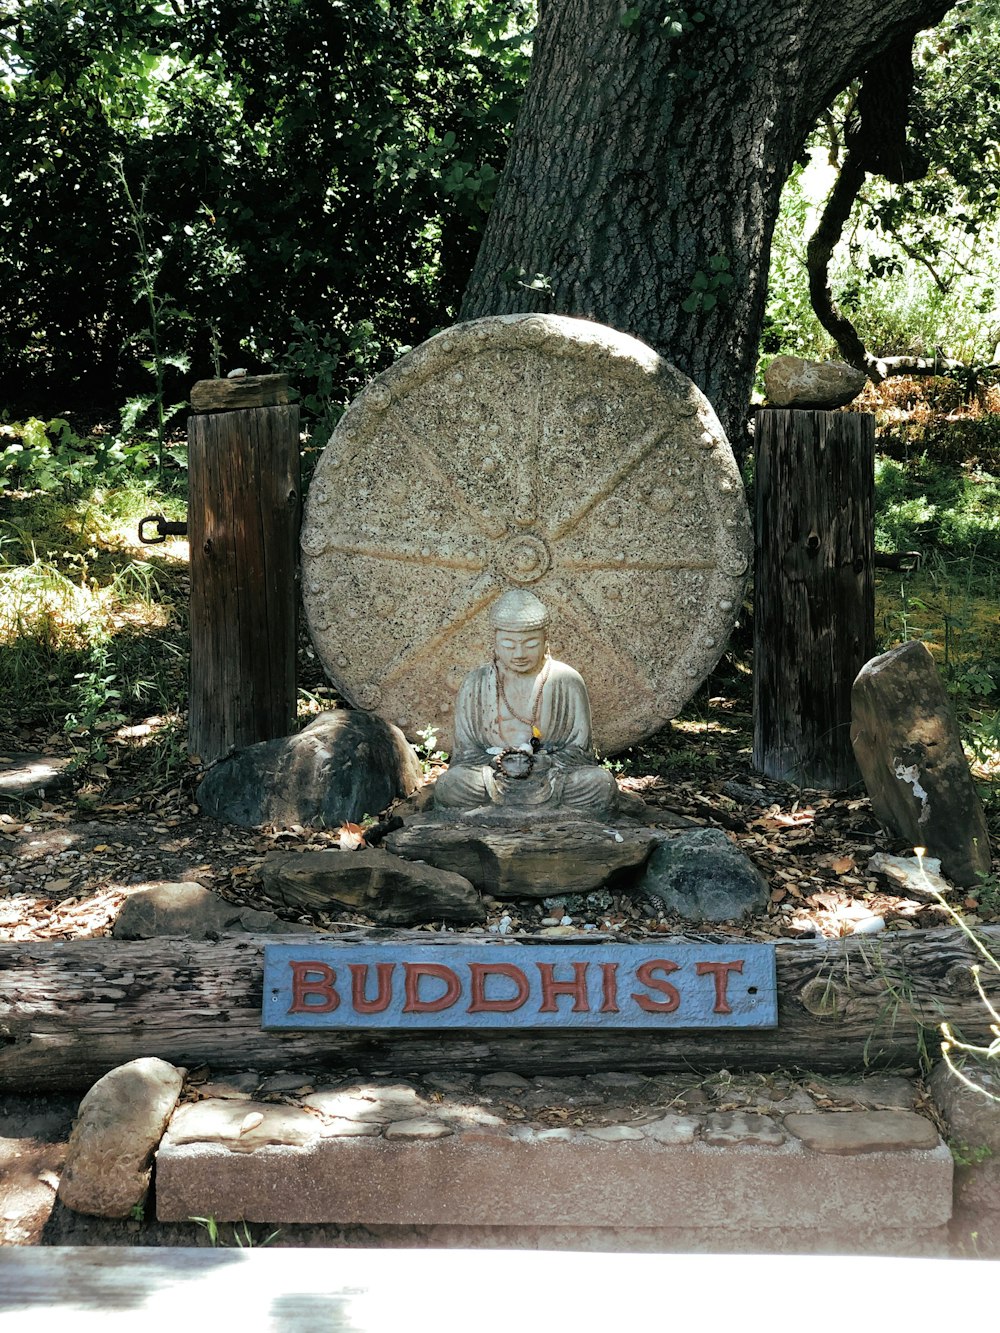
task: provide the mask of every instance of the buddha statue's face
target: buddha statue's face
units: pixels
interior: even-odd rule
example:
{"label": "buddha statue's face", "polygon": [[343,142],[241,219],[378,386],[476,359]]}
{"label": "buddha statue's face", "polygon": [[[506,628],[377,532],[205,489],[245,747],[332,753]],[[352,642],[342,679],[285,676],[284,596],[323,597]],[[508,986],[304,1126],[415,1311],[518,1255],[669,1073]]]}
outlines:
{"label": "buddha statue's face", "polygon": [[497,630],[495,637],[495,655],[502,669],[520,675],[536,675],[545,661],[546,635],[543,630],[519,631]]}

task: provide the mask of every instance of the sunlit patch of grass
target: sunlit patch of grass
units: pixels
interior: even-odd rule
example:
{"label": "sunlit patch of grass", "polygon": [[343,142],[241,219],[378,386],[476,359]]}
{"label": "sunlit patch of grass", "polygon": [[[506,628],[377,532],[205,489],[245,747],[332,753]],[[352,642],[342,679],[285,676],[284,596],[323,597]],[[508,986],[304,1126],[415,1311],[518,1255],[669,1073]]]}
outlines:
{"label": "sunlit patch of grass", "polygon": [[0,724],[38,726],[66,732],[75,747],[102,754],[109,729],[152,712],[173,712],[182,707],[186,691],[188,578],[185,542],[177,541],[152,548],[141,546],[137,537],[138,518],[152,512],[182,513],[183,501],[175,496],[162,508],[143,486],[117,491],[96,491],[69,501],[46,495],[7,496],[0,520]]}

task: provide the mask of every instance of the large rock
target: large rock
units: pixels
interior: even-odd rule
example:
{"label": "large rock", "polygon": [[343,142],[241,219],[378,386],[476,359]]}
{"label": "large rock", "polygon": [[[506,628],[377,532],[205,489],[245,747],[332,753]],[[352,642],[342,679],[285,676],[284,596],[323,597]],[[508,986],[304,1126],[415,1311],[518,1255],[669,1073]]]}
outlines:
{"label": "large rock", "polygon": [[323,713],[296,735],[253,745],[211,768],[196,792],[200,806],[214,818],[244,827],[306,825],[333,827],[383,811],[395,798],[407,795],[417,787],[422,776],[418,759],[400,731],[374,714],[341,709]]}
{"label": "large rock", "polygon": [[961,1071],[968,1083],[962,1081],[942,1059],[935,1067],[929,1081],[931,1093],[949,1128],[949,1141],[956,1164],[956,1204],[977,1213],[988,1213],[1000,1219],[1000,1073],[970,1062],[965,1064]]}
{"label": "large rock", "polygon": [[681,833],[658,842],[636,891],[661,902],[665,908],[689,921],[705,922],[738,920],[764,909],[769,899],[768,884],[756,867],[719,829],[700,829]]}
{"label": "large rock", "polygon": [[353,851],[336,850],[277,854],[267,858],[259,867],[265,894],[270,900],[291,907],[326,910],[338,906],[359,911],[384,925],[402,925],[428,921],[481,922],[486,914],[479,894],[467,878],[446,869],[411,863],[379,848],[360,848]]}
{"label": "large rock", "polygon": [[857,676],[852,691],[852,744],[876,816],[891,835],[913,847],[921,846],[940,861],[943,874],[957,884],[972,886],[990,870],[991,858],[986,819],[966,761],[955,717],[929,651],[921,641],[911,641],[867,662]]}
{"label": "large rock", "polygon": [[599,753],[613,753],[662,728],[717,663],[742,603],[751,547],[749,519],[739,470],[713,408],[690,380],[636,339],[588,320],[521,314],[480,319],[442,331],[374,378],[343,415],[317,467],[307,495],[302,534],[303,598],[313,642],[341,696],[397,722],[412,740],[426,726],[435,726],[442,748],[450,751],[454,698],[465,675],[481,663],[491,605],[507,588],[527,587],[551,607],[558,628],[557,653],[587,681],[593,712],[593,738]]}
{"label": "large rock", "polygon": [[122,939],[144,939],[162,936],[186,936],[193,939],[215,938],[219,935],[236,933],[299,934],[314,931],[314,927],[286,921],[267,911],[262,911],[229,902],[195,882],[161,882],[135,891],[126,899],[112,928],[112,937]]}
{"label": "large rock", "polygon": [[180,1095],[185,1072],[157,1058],[141,1058],[122,1065],[102,1077],[83,1098],[68,1146],[66,1163],[57,1194],[64,1205],[77,1211],[100,1217],[124,1218],[145,1199],[150,1183],[152,1157]]}
{"label": "large rock", "polygon": [[466,877],[476,888],[502,900],[524,897],[538,898],[557,893],[586,893],[638,873],[663,831],[638,827],[608,827],[599,821],[579,819],[526,817],[520,823],[512,822],[508,812],[491,824],[478,812],[460,819],[431,815],[415,818],[387,838],[386,845],[398,856],[453,870]]}
{"label": "large rock", "polygon": [[774,358],[765,372],[764,380],[768,402],[774,406],[804,409],[831,409],[846,405],[859,395],[867,382],[867,375],[843,362],[815,362],[792,356],[785,355]]}

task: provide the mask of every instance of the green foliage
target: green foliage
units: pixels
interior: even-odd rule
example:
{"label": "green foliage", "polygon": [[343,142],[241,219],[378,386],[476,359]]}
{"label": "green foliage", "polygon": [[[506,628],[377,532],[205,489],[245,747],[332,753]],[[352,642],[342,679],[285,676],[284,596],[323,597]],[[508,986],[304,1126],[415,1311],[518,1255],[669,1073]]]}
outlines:
{"label": "green foliage", "polygon": [[730,269],[730,261],[724,253],[717,253],[708,260],[708,272],[701,270],[696,271],[691,282],[691,291],[680,307],[686,312],[693,313],[700,310],[709,311],[722,301],[727,289],[732,286],[734,279]]}
{"label": "green foliage", "polygon": [[[246,364],[257,370],[300,364],[315,352],[332,351],[299,386],[326,425],[360,378],[453,317],[494,192],[527,68],[533,14],[528,0],[480,0],[460,7],[451,0],[361,0],[346,6],[338,0],[218,0],[184,7],[147,0],[111,7],[101,0],[27,0],[0,22],[0,259],[0,393],[35,402],[45,391],[104,412],[126,399],[146,401],[160,448],[172,405],[184,399],[190,380]],[[313,352],[303,347],[304,329],[312,331]],[[366,320],[374,333],[358,339]]]}
{"label": "green foliage", "polygon": [[416,734],[420,738],[420,742],[413,747],[425,776],[429,776],[436,765],[447,763],[449,757],[448,753],[438,748],[438,739],[436,727],[428,726],[417,730]]}
{"label": "green foliage", "polygon": [[947,1145],[956,1166],[963,1167],[977,1166],[987,1161],[993,1156],[992,1151],[988,1145],[973,1146],[955,1139],[949,1139]]}
{"label": "green foliage", "polygon": [[[875,356],[942,354],[965,363],[990,364],[1000,337],[1000,303],[997,298],[995,257],[1000,246],[1000,159],[996,130],[1000,93],[1000,9],[996,0],[978,0],[954,8],[939,27],[921,36],[916,47],[916,77],[908,140],[930,165],[925,177],[897,187],[878,177],[868,177],[854,209],[853,221],[831,264],[830,283],[838,303],[851,318],[866,346]],[[816,358],[838,354],[812,312],[807,291],[805,246],[843,154],[845,130],[855,109],[857,85],[844,92],[810,139],[808,167],[804,160],[786,183],[774,239],[762,354],[788,353]]]}
{"label": "green foliage", "polygon": [[1000,564],[1000,479],[976,468],[960,469],[936,462],[924,455],[903,462],[880,454],[876,462],[876,547],[883,550],[934,550],[943,556],[962,558],[973,556]]}
{"label": "green foliage", "polygon": [[145,485],[125,489],[90,489],[68,498],[62,489],[9,496],[0,515],[0,732],[16,726],[39,726],[67,731],[81,763],[106,759],[111,735],[123,722],[158,718],[148,742],[146,772],[150,782],[182,768],[174,720],[186,694],[187,658],[183,637],[186,611],[186,563],[161,552],[139,560],[131,547],[137,518],[152,505],[175,517],[184,508],[177,496],[159,495],[153,502]]}
{"label": "green foliage", "polygon": [[46,422],[34,416],[24,421],[0,425],[0,482],[10,489],[38,490],[70,496],[98,483],[113,484],[130,474],[147,472],[155,456],[141,440],[127,443],[129,432],[120,436],[98,435],[86,438],[79,436],[66,419],[54,418]]}
{"label": "green foliage", "polygon": [[279,1228],[260,1239],[256,1239],[248,1223],[244,1221],[231,1227],[232,1242],[226,1241],[217,1221],[213,1216],[203,1217],[192,1216],[188,1220],[203,1228],[206,1233],[210,1247],[227,1247],[231,1244],[239,1248],[262,1248],[272,1243],[281,1233]]}

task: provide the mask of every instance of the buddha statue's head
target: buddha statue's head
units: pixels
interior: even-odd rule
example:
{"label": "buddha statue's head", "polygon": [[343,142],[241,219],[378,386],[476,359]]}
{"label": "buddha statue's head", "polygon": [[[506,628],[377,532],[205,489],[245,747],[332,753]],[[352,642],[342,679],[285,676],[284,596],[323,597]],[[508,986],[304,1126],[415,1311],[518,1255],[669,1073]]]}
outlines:
{"label": "buddha statue's head", "polygon": [[547,638],[548,616],[547,608],[535,595],[523,589],[513,589],[503,594],[493,605],[490,611],[490,621],[494,634],[494,655],[499,669],[521,675],[535,675],[543,666],[548,649]]}

